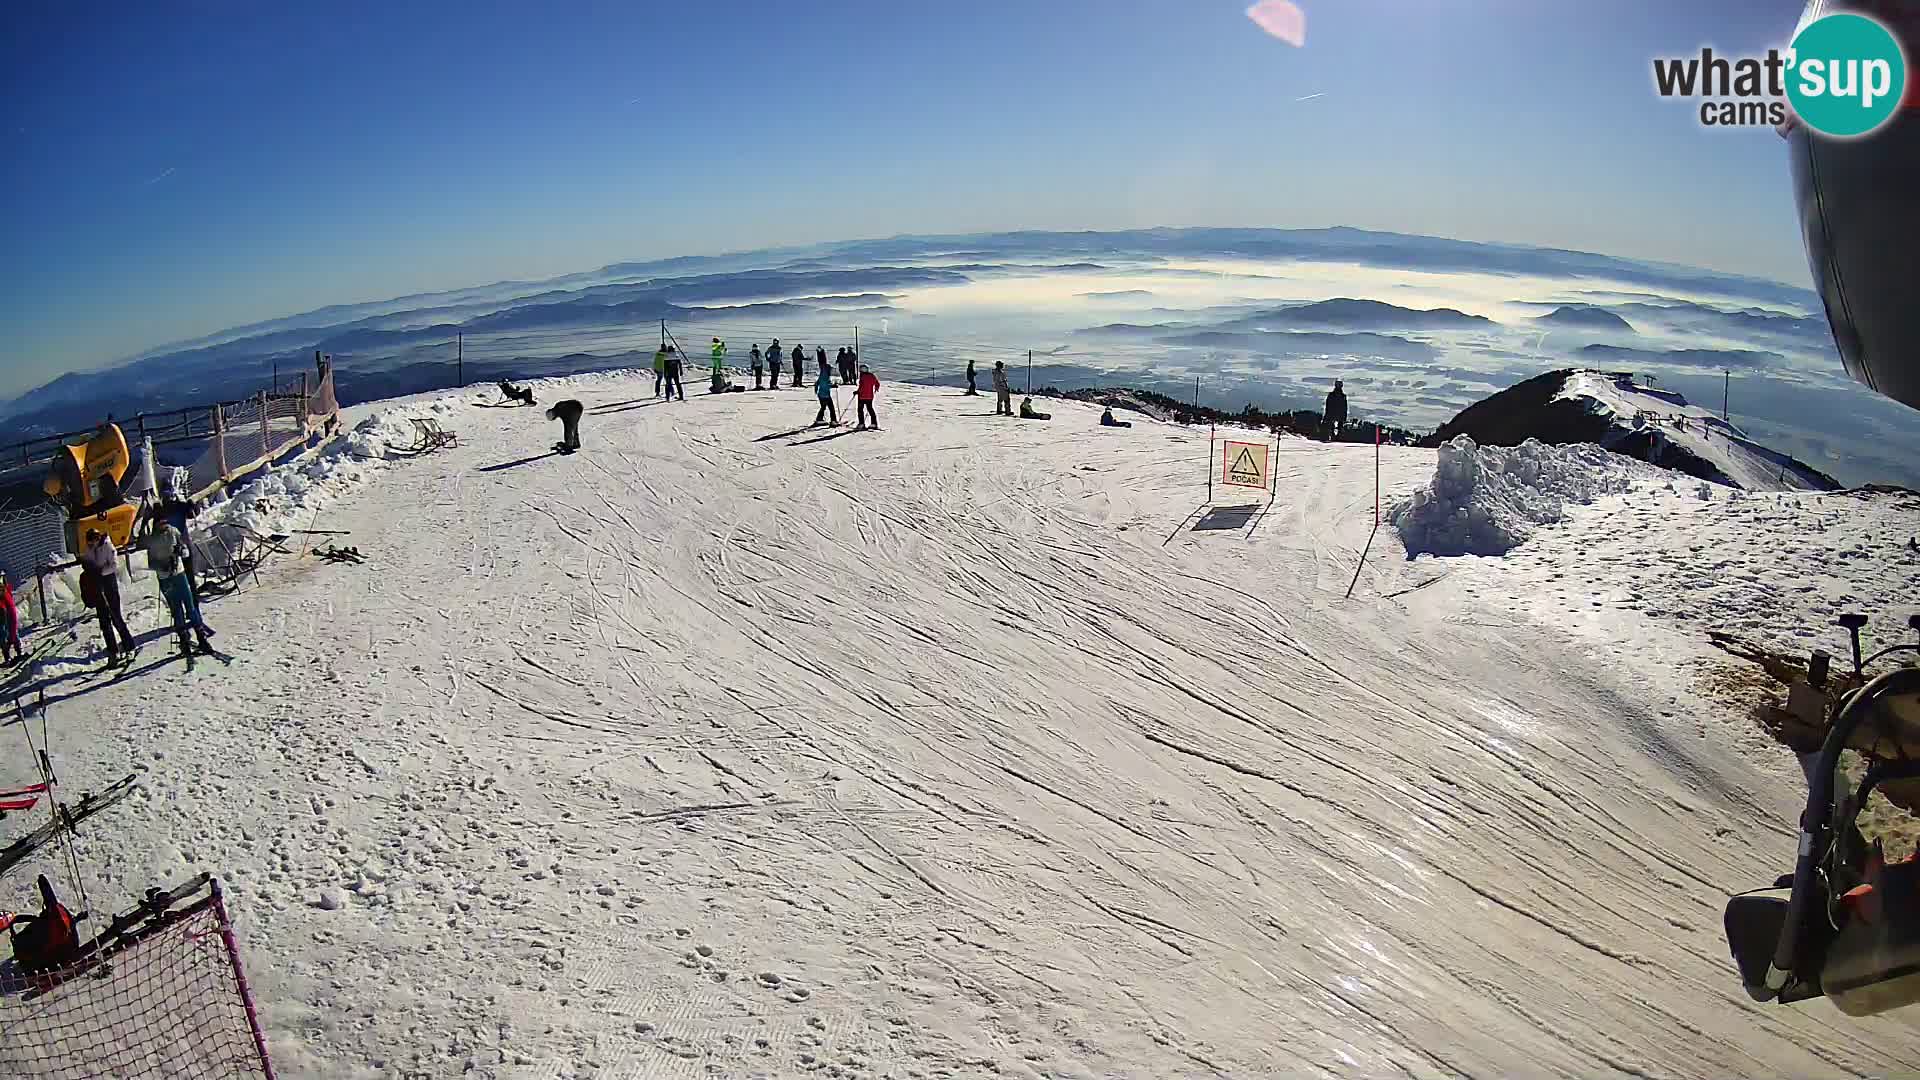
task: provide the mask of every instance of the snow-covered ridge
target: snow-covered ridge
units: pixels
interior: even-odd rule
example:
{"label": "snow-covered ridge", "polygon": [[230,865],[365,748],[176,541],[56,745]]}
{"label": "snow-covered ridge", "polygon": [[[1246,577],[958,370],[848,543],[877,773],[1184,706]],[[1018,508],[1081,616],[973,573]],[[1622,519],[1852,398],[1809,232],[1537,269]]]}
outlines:
{"label": "snow-covered ridge", "polygon": [[1748,437],[1743,430],[1709,410],[1689,404],[1680,393],[1636,384],[1629,375],[1575,370],[1555,399],[1582,402],[1592,411],[1610,418],[1616,429],[1625,429],[1612,440],[1613,444],[1640,439],[1652,444],[1650,458],[1657,462],[1666,457],[1669,446],[1718,470],[1728,484],[1748,490],[1831,490],[1839,487],[1832,479],[1785,454],[1766,447]]}
{"label": "snow-covered ridge", "polygon": [[1531,438],[1550,444],[1593,443],[1620,454],[1707,481],[1750,490],[1837,490],[1840,486],[1831,476],[1752,440],[1736,426],[1687,402],[1680,394],[1639,384],[1627,373],[1566,369],[1535,376],[1471,405],[1434,433],[1441,444],[1462,434],[1482,445],[1515,446]]}

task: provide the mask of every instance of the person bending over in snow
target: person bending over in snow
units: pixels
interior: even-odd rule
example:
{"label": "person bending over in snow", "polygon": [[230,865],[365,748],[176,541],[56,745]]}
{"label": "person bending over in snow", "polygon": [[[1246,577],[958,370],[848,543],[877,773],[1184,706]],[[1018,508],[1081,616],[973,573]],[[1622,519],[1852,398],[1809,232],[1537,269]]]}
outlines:
{"label": "person bending over in snow", "polygon": [[1120,421],[1116,419],[1110,406],[1106,406],[1099,422],[1101,426],[1128,428],[1132,426],[1132,422]]}
{"label": "person bending over in snow", "polygon": [[158,578],[159,588],[168,608],[183,655],[191,656],[193,647],[189,640],[189,629],[194,632],[200,653],[212,653],[209,639],[214,633],[203,621],[186,569],[187,540],[170,522],[160,521],[156,525],[147,545],[149,567]]}
{"label": "person bending over in snow", "polygon": [[1020,406],[1019,416],[1025,419],[1050,420],[1052,418],[1050,413],[1042,413],[1035,409],[1030,397],[1024,397]]}
{"label": "person bending over in snow", "polygon": [[862,366],[860,372],[857,393],[858,402],[856,430],[879,429],[873,402],[881,383],[868,367]]}
{"label": "person bending over in snow", "polygon": [[579,424],[584,408],[579,400],[569,399],[558,403],[547,411],[548,419],[559,419],[563,425],[563,436],[561,441],[555,445],[555,449],[563,453],[571,453],[580,449]]}
{"label": "person bending over in snow", "polygon": [[815,385],[816,394],[819,401],[819,408],[814,423],[814,427],[829,421],[834,425],[838,425],[837,411],[833,398],[833,383],[831,373],[823,364],[820,368]]}

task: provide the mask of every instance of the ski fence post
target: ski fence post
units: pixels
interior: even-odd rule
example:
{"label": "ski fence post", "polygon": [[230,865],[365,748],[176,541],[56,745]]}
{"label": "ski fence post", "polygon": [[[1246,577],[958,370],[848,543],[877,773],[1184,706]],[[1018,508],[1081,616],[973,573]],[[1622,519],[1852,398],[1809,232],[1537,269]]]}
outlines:
{"label": "ski fence post", "polygon": [[271,441],[269,417],[269,402],[267,390],[261,390],[258,396],[260,411],[260,431],[262,443],[262,454],[267,453],[271,446]]}
{"label": "ski fence post", "polygon": [[1215,442],[1215,425],[1210,424],[1210,438],[1207,462],[1207,480],[1208,484],[1207,495],[1207,504],[1211,505],[1211,497],[1213,480],[1212,467]]}
{"label": "ski fence post", "polygon": [[216,468],[220,482],[224,483],[228,479],[225,436],[224,407],[217,402],[212,408],[212,417]]}
{"label": "ski fence post", "polygon": [[236,985],[266,1080],[277,1080],[271,1061],[255,1004],[239,953],[218,878],[210,882],[214,909],[219,923],[221,938],[234,974]]}
{"label": "ski fence post", "polygon": [[456,332],[456,371],[457,387],[464,388],[464,375],[463,333]]}
{"label": "ski fence post", "polygon": [[1031,372],[1032,350],[1027,350],[1027,366],[1026,393],[1030,396],[1032,392],[1031,379]]}
{"label": "ski fence post", "polygon": [[1376,505],[1375,526],[1380,525],[1381,517],[1380,469],[1381,459],[1381,448],[1382,430],[1380,425],[1376,422],[1375,486],[1376,490]]}

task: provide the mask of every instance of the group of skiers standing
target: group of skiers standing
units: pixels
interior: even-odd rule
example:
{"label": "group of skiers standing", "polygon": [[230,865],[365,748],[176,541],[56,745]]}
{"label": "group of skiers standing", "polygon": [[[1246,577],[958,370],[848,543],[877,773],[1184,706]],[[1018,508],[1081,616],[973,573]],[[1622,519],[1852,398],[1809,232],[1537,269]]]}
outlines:
{"label": "group of skiers standing", "polygon": [[[196,651],[211,654],[213,630],[206,625],[199,606],[194,577],[193,554],[187,531],[196,507],[178,493],[170,493],[152,510],[145,547],[149,569],[157,579],[159,591],[167,606],[182,654],[190,658]],[[79,556],[82,601],[96,612],[107,649],[110,664],[132,661],[139,651],[124,617],[120,588],[120,552],[104,531],[93,527],[86,532],[84,547]]]}

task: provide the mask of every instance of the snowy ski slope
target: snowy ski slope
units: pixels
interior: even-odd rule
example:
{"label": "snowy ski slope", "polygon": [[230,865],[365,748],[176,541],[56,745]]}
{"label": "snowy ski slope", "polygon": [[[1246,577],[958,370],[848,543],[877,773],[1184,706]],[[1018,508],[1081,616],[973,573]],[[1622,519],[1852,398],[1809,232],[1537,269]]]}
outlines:
{"label": "snowy ski slope", "polygon": [[[452,407],[460,448],[369,467],[317,517],[372,557],[365,567],[281,557],[264,571],[270,584],[208,607],[234,665],[164,666],[107,686],[63,668],[51,728],[68,783],[94,784],[140,766],[146,788],[82,839],[98,908],[203,868],[224,874],[281,1076],[695,1077],[1910,1076],[1920,1031],[1912,1019],[1845,1020],[1829,1007],[1759,1008],[1744,1000],[1719,936],[1723,898],[1788,868],[1799,781],[1789,759],[1728,735],[1746,723],[1536,600],[1549,573],[1580,574],[1578,562],[1507,575],[1507,560],[1409,561],[1387,529],[1374,539],[1353,600],[1342,599],[1373,523],[1373,447],[1283,442],[1278,504],[1249,531],[1175,532],[1204,499],[1207,432],[1138,418],[1130,431],[1097,428],[1097,407],[1053,401],[1050,424],[992,417],[991,397],[886,385],[879,433],[811,432],[812,395],[792,390],[655,404],[644,377],[582,377],[562,390],[588,403],[581,454],[538,457],[559,434],[537,411]],[[1432,477],[1433,451],[1386,448],[1389,503]],[[418,402],[381,405],[389,420],[422,413]],[[1650,557],[1685,558],[1649,533]]]}

